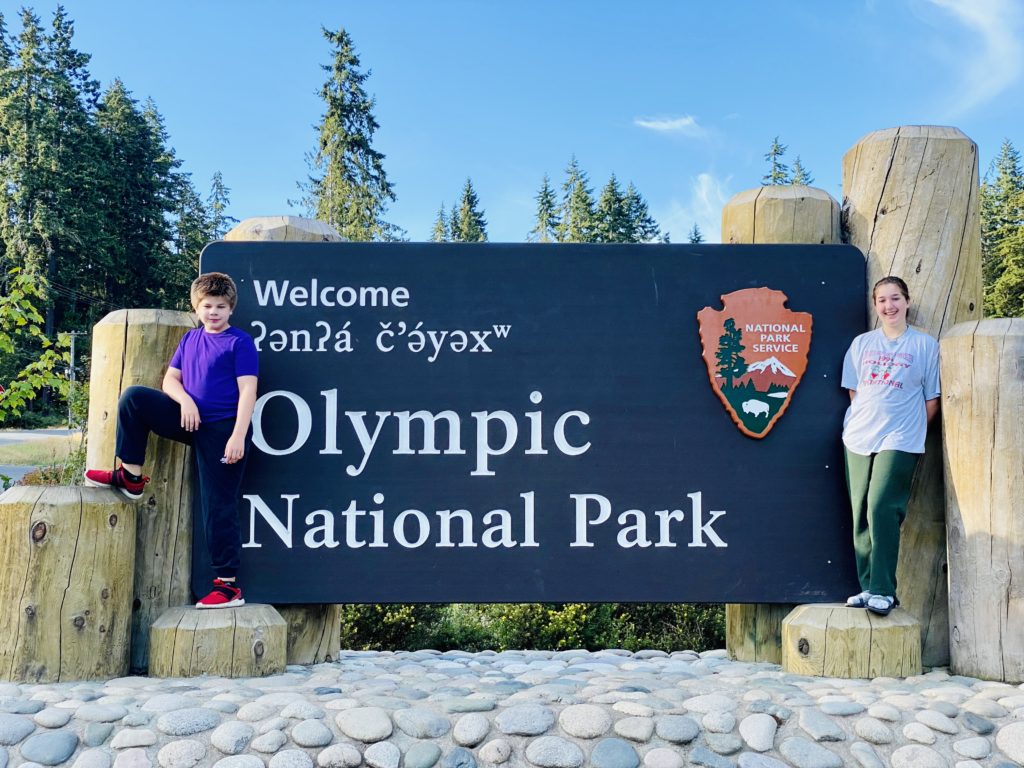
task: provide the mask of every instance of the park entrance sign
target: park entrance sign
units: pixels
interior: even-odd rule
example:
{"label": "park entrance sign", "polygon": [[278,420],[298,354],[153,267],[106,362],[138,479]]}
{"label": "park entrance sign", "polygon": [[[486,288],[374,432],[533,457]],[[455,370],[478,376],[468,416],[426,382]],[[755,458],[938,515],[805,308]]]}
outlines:
{"label": "park entrance sign", "polygon": [[[847,398],[840,386],[841,359],[852,337],[864,330],[865,270],[861,252],[846,246],[412,244],[219,242],[203,250],[201,270],[229,272],[239,285],[239,305],[230,321],[256,339],[261,367],[254,439],[241,505],[246,599],[276,603],[467,601],[541,601],[810,602],[834,600],[856,591],[839,434]],[[194,584],[199,592],[210,576],[195,556]],[[756,321],[758,301],[782,313]],[[197,552],[206,552],[200,525],[195,526]]]}

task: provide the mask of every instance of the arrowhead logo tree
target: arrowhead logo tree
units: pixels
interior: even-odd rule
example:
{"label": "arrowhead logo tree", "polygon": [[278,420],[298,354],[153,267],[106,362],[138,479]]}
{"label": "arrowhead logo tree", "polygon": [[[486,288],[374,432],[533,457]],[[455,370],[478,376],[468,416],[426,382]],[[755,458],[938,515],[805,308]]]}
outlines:
{"label": "arrowhead logo tree", "polygon": [[795,312],[785,307],[788,297],[780,291],[762,287],[737,291],[721,296],[723,309],[703,308],[697,315],[704,360],[712,387],[739,429],[752,438],[764,438],[785,412],[806,369],[811,340],[812,318],[811,313]]}

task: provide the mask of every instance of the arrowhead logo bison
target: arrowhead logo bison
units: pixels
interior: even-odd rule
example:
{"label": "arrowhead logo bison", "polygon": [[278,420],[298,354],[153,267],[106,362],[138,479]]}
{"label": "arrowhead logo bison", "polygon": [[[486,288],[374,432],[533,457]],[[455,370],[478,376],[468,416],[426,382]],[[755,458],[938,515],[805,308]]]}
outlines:
{"label": "arrowhead logo bison", "polygon": [[741,432],[753,438],[763,438],[785,412],[806,369],[811,337],[812,317],[809,313],[795,312],[785,307],[788,297],[780,291],[762,287],[737,291],[721,296],[723,310],[706,307],[697,314],[704,359],[712,387]]}

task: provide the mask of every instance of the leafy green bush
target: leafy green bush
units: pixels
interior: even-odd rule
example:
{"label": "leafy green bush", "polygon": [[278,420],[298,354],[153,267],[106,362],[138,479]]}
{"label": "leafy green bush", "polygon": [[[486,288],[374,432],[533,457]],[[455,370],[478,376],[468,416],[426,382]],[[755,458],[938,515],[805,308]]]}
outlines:
{"label": "leafy green bush", "polygon": [[485,604],[345,605],[342,609],[342,647],[363,650],[459,649],[467,651],[519,649],[561,650],[579,648],[594,650],[604,648],[679,650],[688,649],[699,651],[724,647],[725,623],[722,605],[585,603],[551,604]]}

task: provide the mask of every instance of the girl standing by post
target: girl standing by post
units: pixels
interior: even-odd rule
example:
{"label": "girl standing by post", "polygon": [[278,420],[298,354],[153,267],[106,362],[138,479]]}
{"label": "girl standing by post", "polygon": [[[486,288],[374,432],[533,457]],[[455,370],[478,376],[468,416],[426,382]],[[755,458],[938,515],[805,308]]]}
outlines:
{"label": "girl standing by post", "polygon": [[909,326],[906,318],[911,298],[906,284],[900,277],[888,276],[875,283],[871,298],[880,326],[855,338],[844,358],[842,386],[849,390],[851,401],[844,420],[843,439],[845,450],[847,483],[852,507],[855,556],[861,592],[846,600],[849,607],[862,607],[884,616],[900,603],[896,596],[896,573],[901,525],[905,517],[915,468],[925,449],[927,425],[939,410],[938,343],[934,338]]}

